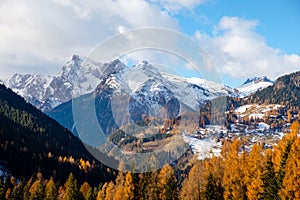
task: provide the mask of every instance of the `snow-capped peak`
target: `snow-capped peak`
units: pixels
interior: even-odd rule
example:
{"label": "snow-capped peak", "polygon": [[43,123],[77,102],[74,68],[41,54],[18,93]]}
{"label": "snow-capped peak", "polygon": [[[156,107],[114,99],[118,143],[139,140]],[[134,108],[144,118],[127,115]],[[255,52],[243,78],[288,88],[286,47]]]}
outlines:
{"label": "snow-capped peak", "polygon": [[260,77],[252,77],[247,79],[242,85],[245,85],[251,83],[266,82],[274,83],[274,81],[273,81],[266,76],[262,76]]}
{"label": "snow-capped peak", "polygon": [[249,96],[251,94],[259,90],[261,90],[274,84],[274,81],[265,76],[261,76],[263,77],[255,77],[249,78],[240,86],[236,88],[240,93],[240,96],[243,97]]}
{"label": "snow-capped peak", "polygon": [[52,79],[53,78],[49,75],[44,75],[36,74],[30,75],[32,74],[24,74],[24,75],[16,73],[9,77],[5,80],[3,81],[5,85],[13,90],[13,91],[22,96],[33,105],[37,106],[40,104],[40,100],[42,99],[45,94],[45,88],[48,87]]}
{"label": "snow-capped peak", "polygon": [[22,75],[17,73],[4,80],[5,85],[10,88],[23,97],[29,102],[44,111],[49,111],[58,105],[71,99],[75,95],[81,95],[92,92],[99,83],[102,78],[108,74],[111,74],[121,70],[126,66],[118,60],[115,60],[109,63],[100,63],[85,57],[81,57],[77,55],[73,55],[69,61],[63,66],[58,74],[54,76],[47,76],[35,74],[28,74]]}
{"label": "snow-capped peak", "polygon": [[147,61],[146,60],[142,60],[144,61],[141,61],[136,65],[133,66],[133,69],[136,71],[138,71],[150,76],[154,76],[162,78],[162,77],[158,69]]}
{"label": "snow-capped peak", "polygon": [[109,88],[115,91],[126,91],[135,98],[136,101],[148,100],[147,104],[158,104],[157,99],[164,98],[163,102],[174,98],[191,108],[195,109],[208,100],[216,97],[228,95],[237,97],[239,95],[235,90],[224,85],[197,78],[187,78],[160,72],[160,70],[147,61],[142,61],[130,68],[117,59],[107,63],[100,63],[84,57],[73,55],[69,61],[65,64],[57,75],[53,76],[32,75],[28,74],[24,75],[16,74],[10,77],[5,84],[25,98],[26,100],[44,111],[50,111],[55,107],[75,97],[95,91],[99,91],[104,88]]}

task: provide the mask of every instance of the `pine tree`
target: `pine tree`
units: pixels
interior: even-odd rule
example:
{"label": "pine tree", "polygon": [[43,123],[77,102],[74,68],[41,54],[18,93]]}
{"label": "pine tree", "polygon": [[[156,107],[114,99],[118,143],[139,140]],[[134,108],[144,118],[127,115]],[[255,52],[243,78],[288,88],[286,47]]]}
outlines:
{"label": "pine tree", "polygon": [[36,180],[31,187],[29,191],[30,192],[30,196],[29,200],[37,200],[44,199],[44,188],[40,180]]}
{"label": "pine tree", "polygon": [[178,198],[178,194],[176,184],[176,178],[174,174],[173,168],[169,165],[165,165],[161,170],[158,177],[158,181],[159,195],[160,199],[165,200],[177,199]]}
{"label": "pine tree", "polygon": [[73,174],[71,172],[70,174],[67,181],[66,180],[65,187],[66,185],[65,193],[63,197],[64,200],[75,200],[82,199],[82,197],[78,189],[77,182]]}
{"label": "pine tree", "polygon": [[299,131],[299,124],[296,120],[295,122],[293,122],[290,128],[290,132],[285,134],[284,137],[280,140],[278,142],[274,149],[275,149],[274,152],[273,160],[275,172],[279,174],[279,180],[284,178],[284,170],[287,158],[288,158],[289,153],[291,146],[295,140]]}
{"label": "pine tree", "polygon": [[261,176],[261,172],[257,172],[257,177],[253,178],[251,182],[247,185],[247,191],[246,193],[249,200],[255,200],[260,199],[263,192],[263,186],[262,188],[263,182],[260,177]]}
{"label": "pine tree", "polygon": [[217,186],[212,173],[210,173],[206,186],[205,192],[205,196],[207,200],[219,200],[224,199],[222,198],[224,197],[219,195],[219,190],[218,192],[219,187]]}
{"label": "pine tree", "polygon": [[142,183],[141,184],[142,178],[142,174],[140,174],[132,172],[131,174],[132,176],[132,180],[134,188],[133,192],[134,194],[134,199],[140,199],[142,195],[141,187]]}
{"label": "pine tree", "polygon": [[132,175],[130,172],[127,172],[124,185],[124,196],[126,200],[128,200],[126,199],[130,200],[134,199],[134,187]]}
{"label": "pine tree", "polygon": [[263,187],[262,185],[263,191],[262,195],[260,199],[265,200],[278,200],[280,199],[278,194],[279,188],[278,181],[275,173],[274,166],[272,161],[272,157],[270,152],[268,153],[267,151],[267,163],[264,171],[261,178],[263,182]]}
{"label": "pine tree", "polygon": [[297,135],[299,132],[299,125],[298,121],[294,121],[291,126],[290,129],[290,133],[288,133],[278,142],[278,146],[282,148],[279,149],[279,148],[275,150],[275,153],[277,153],[277,158],[281,155],[280,159],[277,159],[278,170],[278,179],[279,187],[282,188],[283,186],[283,180],[285,176],[286,172],[286,167],[287,161],[290,155],[291,148],[297,137]]}
{"label": "pine tree", "polygon": [[300,125],[298,121],[297,120],[295,121],[291,124],[290,131],[292,135],[296,135],[299,134]]}
{"label": "pine tree", "polygon": [[204,169],[206,179],[208,180],[208,177],[212,174],[214,182],[216,189],[216,194],[218,199],[223,199],[224,193],[224,189],[222,185],[223,178],[224,174],[224,161],[222,157],[218,156],[213,156],[210,160],[205,162],[205,171]]}
{"label": "pine tree", "polygon": [[300,199],[300,178],[299,180],[300,174],[300,138],[297,138],[295,142],[293,144],[286,164],[285,175],[283,181],[282,188],[279,192],[281,199]]}
{"label": "pine tree", "polygon": [[48,181],[48,182],[45,189],[45,200],[56,200],[57,198],[57,191],[56,186],[52,178]]}

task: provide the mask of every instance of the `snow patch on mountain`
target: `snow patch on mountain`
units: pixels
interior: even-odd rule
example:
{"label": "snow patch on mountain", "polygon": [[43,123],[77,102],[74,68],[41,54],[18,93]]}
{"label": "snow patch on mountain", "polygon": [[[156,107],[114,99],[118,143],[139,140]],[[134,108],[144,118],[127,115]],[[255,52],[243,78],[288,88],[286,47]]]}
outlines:
{"label": "snow patch on mountain", "polygon": [[115,60],[109,63],[100,63],[87,58],[81,57],[77,55],[73,55],[69,62],[66,63],[58,74],[54,76],[33,75],[27,74],[23,75],[19,74],[15,74],[4,81],[5,85],[10,88],[23,97],[29,102],[43,111],[49,111],[61,104],[81,95],[93,92],[97,87],[101,81],[106,80],[101,84],[108,85],[104,88],[110,88],[117,92],[125,91],[136,101],[149,106],[164,101],[168,102],[172,99],[176,99],[180,102],[193,109],[197,109],[208,100],[221,96],[229,96],[238,97],[239,93],[236,90],[222,84],[216,83],[198,78],[187,78],[161,72],[157,68],[146,61],[142,61],[130,68],[118,60]]}
{"label": "snow patch on mountain", "polygon": [[231,96],[238,97],[239,94],[233,89],[222,84],[216,83],[202,79],[198,78],[187,78],[174,75],[163,72],[159,72],[157,68],[146,61],[142,61],[136,65],[126,71],[122,76],[123,83],[121,84],[124,88],[127,84],[129,93],[130,93],[134,96],[139,94],[140,96],[142,95],[150,100],[154,96],[161,95],[159,96],[164,96],[166,101],[170,100],[171,98],[175,98],[186,105],[195,110],[196,110],[204,103],[208,100],[221,96]]}
{"label": "snow patch on mountain", "polygon": [[235,113],[239,115],[240,117],[244,117],[248,116],[249,118],[258,119],[262,119],[266,114],[270,114],[271,111],[275,111],[284,106],[277,104],[262,105],[254,104],[246,104],[248,105],[244,105],[235,109]]}
{"label": "snow patch on mountain", "polygon": [[237,97],[239,96],[238,92],[231,88],[222,84],[209,81],[199,78],[191,77],[193,78],[187,78],[174,75],[165,73],[162,73],[162,76],[168,81],[172,83],[170,86],[171,90],[176,94],[176,96],[180,101],[185,103],[191,107],[191,108],[196,109],[208,100],[216,98],[222,96],[230,96]]}
{"label": "snow patch on mountain", "polygon": [[4,80],[4,84],[9,88],[10,88],[19,95],[25,98],[27,101],[36,106],[38,106],[41,102],[45,94],[45,88],[50,84],[52,77],[48,75],[44,75],[34,74],[33,75],[29,74],[24,74],[24,75],[16,73]]}
{"label": "snow patch on mountain", "polygon": [[213,140],[208,138],[200,140],[191,136],[187,135],[184,135],[183,140],[189,144],[194,154],[197,155],[197,159],[200,160],[202,160],[206,158],[210,158],[213,156],[220,156],[222,146],[221,142],[216,142]]}
{"label": "snow patch on mountain", "polygon": [[93,92],[99,83],[101,79],[109,74],[113,74],[118,69],[126,68],[126,66],[118,60],[115,60],[109,63],[100,63],[87,58],[76,55],[73,55],[70,61],[65,64],[57,75],[53,76],[47,75],[49,76],[35,74],[33,75],[27,74],[23,75],[17,73],[9,77],[3,81],[5,85],[21,96],[25,98],[25,100],[37,107],[43,111],[50,111],[55,107],[69,100],[74,97]]}
{"label": "snow patch on mountain", "polygon": [[270,86],[274,84],[274,81],[271,80],[265,76],[261,76],[263,77],[255,77],[247,79],[242,85],[236,88],[240,93],[240,97],[244,97],[248,96],[253,93],[259,90],[261,90]]}

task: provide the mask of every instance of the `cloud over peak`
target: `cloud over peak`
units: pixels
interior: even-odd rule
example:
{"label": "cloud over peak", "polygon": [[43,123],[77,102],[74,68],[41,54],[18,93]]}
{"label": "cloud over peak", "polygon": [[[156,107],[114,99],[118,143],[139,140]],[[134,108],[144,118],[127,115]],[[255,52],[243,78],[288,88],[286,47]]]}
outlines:
{"label": "cloud over peak", "polygon": [[300,57],[295,54],[287,54],[278,49],[271,47],[266,43],[265,38],[256,32],[255,29],[259,24],[259,22],[255,20],[247,20],[237,17],[224,16],[219,22],[215,29],[215,31],[213,35],[204,34],[199,31],[195,33],[194,37],[208,52],[214,62],[220,70],[221,72],[229,75],[234,78],[245,78],[251,76],[267,75],[272,78],[275,78],[282,74],[299,70],[300,64]]}
{"label": "cloud over peak", "polygon": [[56,72],[61,65],[65,62],[68,57],[74,54],[86,55],[101,42],[109,37],[125,30],[140,27],[154,26],[159,27],[165,27],[173,29],[179,29],[177,21],[159,7],[151,4],[145,0],[130,0],[126,1],[120,0],[103,0],[99,1],[85,0],[49,0],[45,1],[27,0],[29,1],[17,0],[13,1],[5,0],[0,2],[0,71],[12,73],[16,72],[25,73],[44,72],[46,67],[48,72]]}

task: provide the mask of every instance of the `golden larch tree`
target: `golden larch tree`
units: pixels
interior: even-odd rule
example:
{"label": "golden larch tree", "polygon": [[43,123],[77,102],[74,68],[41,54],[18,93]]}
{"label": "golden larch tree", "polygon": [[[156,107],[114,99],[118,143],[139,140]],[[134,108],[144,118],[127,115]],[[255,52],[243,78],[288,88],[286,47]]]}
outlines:
{"label": "golden larch tree", "polygon": [[203,199],[205,194],[204,195],[205,187],[206,183],[204,182],[206,181],[205,178],[204,174],[205,170],[204,163],[201,161],[199,161],[195,163],[195,164],[191,169],[189,173],[187,178],[184,180],[180,193],[180,199],[192,200],[195,199]]}
{"label": "golden larch tree", "polygon": [[126,200],[132,200],[134,197],[134,187],[132,174],[129,172],[127,172],[124,185],[124,196]]}
{"label": "golden larch tree", "polygon": [[176,182],[176,178],[174,174],[173,168],[169,165],[165,165],[161,170],[158,177],[158,182],[159,196],[161,200],[174,199],[176,199],[178,194],[177,191]]}
{"label": "golden larch tree", "polygon": [[113,200],[114,198],[115,186],[113,182],[111,181],[110,181],[105,191],[105,200]]}
{"label": "golden larch tree", "polygon": [[230,199],[234,200],[239,199],[243,199],[244,193],[245,193],[244,189],[243,176],[240,164],[239,155],[240,141],[236,138],[231,145],[226,159],[225,161],[225,165],[223,181],[224,193],[224,199]]}
{"label": "golden larch tree", "polygon": [[263,193],[263,189],[262,187],[263,183],[261,179],[262,171],[263,173],[265,163],[263,154],[262,153],[262,145],[260,144],[255,143],[253,146],[251,151],[249,155],[246,160],[246,167],[244,173],[244,180],[247,190],[247,196],[249,200],[253,200],[258,199],[260,198],[262,193]]}

